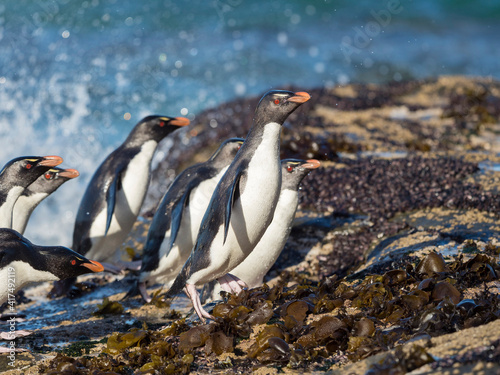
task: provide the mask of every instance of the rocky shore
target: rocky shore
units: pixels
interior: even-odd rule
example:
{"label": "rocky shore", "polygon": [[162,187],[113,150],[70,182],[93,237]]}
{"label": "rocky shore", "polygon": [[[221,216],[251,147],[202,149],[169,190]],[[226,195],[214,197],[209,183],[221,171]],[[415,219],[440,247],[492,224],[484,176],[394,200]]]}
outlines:
{"label": "rocky shore", "polygon": [[[353,84],[336,88],[307,90],[313,98],[289,117],[282,132],[281,157],[316,158],[323,164],[303,180],[296,222],[283,252],[269,274],[266,285],[235,296],[227,296],[214,307],[215,322],[203,325],[189,314],[189,306],[183,296],[166,303],[157,298],[148,306],[136,299],[122,300],[131,284],[131,275],[87,277],[75,287],[73,298],[50,300],[44,297],[50,286],[44,283],[26,291],[16,307],[25,320],[18,323],[19,329],[33,329],[35,334],[16,340],[16,346],[30,351],[16,354],[16,366],[10,366],[7,356],[0,356],[0,371],[13,374],[57,374],[235,373],[426,374],[500,374],[500,223],[500,83],[487,78],[441,77],[435,79],[389,84],[384,86]],[[186,131],[177,135],[176,140],[161,145],[143,214],[123,250],[127,257],[140,255],[153,209],[175,175],[185,167],[207,158],[223,139],[247,134],[258,98],[236,100],[198,114]]]}

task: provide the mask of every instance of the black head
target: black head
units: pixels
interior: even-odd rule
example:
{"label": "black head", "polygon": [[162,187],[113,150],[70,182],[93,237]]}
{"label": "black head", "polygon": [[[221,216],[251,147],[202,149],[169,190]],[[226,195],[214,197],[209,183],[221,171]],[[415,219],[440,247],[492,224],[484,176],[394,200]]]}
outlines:
{"label": "black head", "polygon": [[50,169],[40,176],[31,184],[27,187],[23,193],[23,195],[28,195],[38,193],[45,193],[50,194],[56,190],[65,182],[71,179],[75,178],[79,176],[79,172],[75,169],[63,169],[55,167]]}
{"label": "black head", "polygon": [[94,272],[100,272],[104,271],[104,267],[98,262],[88,259],[68,248],[60,246],[50,247],[40,246],[36,246],[36,249],[40,255],[41,259],[45,259],[47,270],[48,270],[62,280],[63,279],[72,278],[84,274]]}
{"label": "black head", "polygon": [[[60,279],[75,277],[90,272],[102,272],[104,269],[100,263],[87,259],[81,255],[65,247],[59,246],[40,246],[32,244],[30,241],[17,232],[11,229],[0,228],[0,269],[2,269],[14,261],[22,261],[29,264],[35,269],[42,271],[48,271]],[[35,281],[43,281],[41,280],[32,280]]]}
{"label": "black head", "polygon": [[289,115],[302,104],[310,99],[310,95],[305,92],[295,92],[280,90],[273,90],[266,93],[261,99],[256,109],[254,117],[254,123],[257,125],[264,125],[270,122],[275,122],[282,125]]}
{"label": "black head", "polygon": [[23,156],[10,160],[0,172],[0,184],[4,187],[21,186],[26,187],[32,183],[41,175],[50,169],[62,163],[63,159],[58,156],[45,156],[41,157],[37,156]]}
{"label": "black head", "polygon": [[229,165],[232,161],[244,142],[244,138],[231,138],[224,141],[214,153],[210,158],[210,160],[222,165],[225,166]]}
{"label": "black head", "polygon": [[131,132],[125,143],[130,144],[133,146],[142,145],[145,141],[154,140],[158,142],[174,131],[190,124],[190,120],[184,117],[170,117],[164,116],[152,115],[144,118],[140,121],[138,123]]}
{"label": "black head", "polygon": [[293,159],[285,159],[281,161],[282,171],[282,189],[298,190],[300,183],[303,179],[310,171],[319,167],[321,163],[317,160],[313,159],[309,160]]}

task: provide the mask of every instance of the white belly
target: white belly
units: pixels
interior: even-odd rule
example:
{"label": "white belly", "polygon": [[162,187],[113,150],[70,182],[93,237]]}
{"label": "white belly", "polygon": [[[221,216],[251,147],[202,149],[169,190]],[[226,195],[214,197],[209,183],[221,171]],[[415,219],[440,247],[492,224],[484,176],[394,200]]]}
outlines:
{"label": "white belly", "polygon": [[[192,191],[189,198],[189,203],[188,210],[185,210],[183,214],[183,221],[182,225],[189,225],[191,241],[189,246],[191,251],[196,241],[201,222],[209,204],[214,191],[219,181],[228,168],[226,167],[217,174],[216,176],[211,179],[206,180],[201,183],[194,189]],[[184,224],[184,218],[186,218],[186,222]]]}
{"label": "white belly", "polygon": [[142,282],[147,281],[148,285],[153,285],[157,283],[161,283],[165,285],[166,288],[169,288],[182,268],[189,255],[182,252],[178,246],[174,245],[167,256],[160,259],[159,265],[157,269],[148,273],[144,275],[141,274],[140,281]]}
{"label": "white belly", "polygon": [[281,171],[279,157],[279,150],[276,146],[276,137],[279,137],[280,124],[266,125],[262,142],[257,149],[248,167],[246,184],[243,192],[232,208],[231,220],[226,241],[223,244],[224,232],[224,224],[221,225],[213,241],[209,252],[210,264],[207,268],[197,271],[188,279],[188,283],[200,285],[222,276],[234,268],[245,259],[261,238],[272,218],[279,194],[281,183]]}
{"label": "white belly", "polygon": [[[0,272],[0,304],[2,304],[8,300],[8,294],[14,294],[16,293],[29,283],[41,281],[54,281],[59,279],[56,276],[49,272],[36,270],[27,263],[19,261],[13,261],[10,265],[3,268]],[[15,272],[9,271],[9,268],[13,268]],[[14,288],[13,293],[9,286]]]}
{"label": "white belly", "polygon": [[230,273],[245,281],[250,288],[261,285],[264,277],[276,261],[280,254],[287,240],[290,233],[298,202],[298,192],[289,190],[282,191],[271,223],[258,243],[248,256],[237,267],[230,271]]}
{"label": "white belly", "polygon": [[38,204],[49,195],[46,193],[36,193],[29,196],[21,195],[17,200],[14,206],[12,220],[12,228],[22,234],[24,233],[27,223],[31,214]]}
{"label": "white belly", "polygon": [[149,141],[142,146],[141,152],[136,155],[130,162],[127,168],[122,174],[121,187],[116,196],[115,208],[107,235],[104,237],[106,227],[107,215],[107,209],[102,210],[96,217],[90,229],[90,236],[92,240],[92,247],[86,256],[92,259],[100,261],[113,261],[116,251],[126,238],[138,216],[148,188],[150,175],[150,163],[157,145],[156,141]]}

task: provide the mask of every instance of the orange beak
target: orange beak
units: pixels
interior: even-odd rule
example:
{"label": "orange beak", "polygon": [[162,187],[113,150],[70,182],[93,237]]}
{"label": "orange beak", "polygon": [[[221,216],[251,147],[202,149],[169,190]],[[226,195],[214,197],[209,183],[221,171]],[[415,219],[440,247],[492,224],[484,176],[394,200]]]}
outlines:
{"label": "orange beak", "polygon": [[38,164],[40,165],[49,167],[53,167],[58,165],[62,163],[63,161],[63,159],[61,157],[57,156],[44,156],[42,161]]}
{"label": "orange beak", "polygon": [[182,117],[176,117],[169,121],[171,125],[180,126],[186,126],[190,124],[190,120],[188,118]]}
{"label": "orange beak", "polygon": [[75,178],[79,176],[79,172],[75,169],[65,169],[59,173],[59,176],[63,177],[70,178],[70,179]]}
{"label": "orange beak", "polygon": [[309,169],[314,169],[318,168],[321,164],[318,160],[314,159],[311,159],[306,161],[308,162],[303,164],[302,163],[302,167]]}
{"label": "orange beak", "polygon": [[104,267],[98,262],[97,261],[89,260],[90,263],[83,263],[82,265],[87,268],[93,272],[100,272],[104,271]]}
{"label": "orange beak", "polygon": [[304,103],[310,99],[310,95],[308,93],[304,92],[297,92],[296,91],[295,96],[290,97],[287,101],[298,103]]}

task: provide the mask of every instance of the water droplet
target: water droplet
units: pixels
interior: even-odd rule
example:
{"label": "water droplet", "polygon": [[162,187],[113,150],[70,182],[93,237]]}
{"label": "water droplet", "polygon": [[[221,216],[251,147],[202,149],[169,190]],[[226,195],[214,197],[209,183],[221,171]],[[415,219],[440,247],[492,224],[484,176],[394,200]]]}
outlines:
{"label": "water droplet", "polygon": [[286,45],[288,40],[288,37],[286,33],[284,32],[279,32],[277,36],[278,43],[281,45]]}

